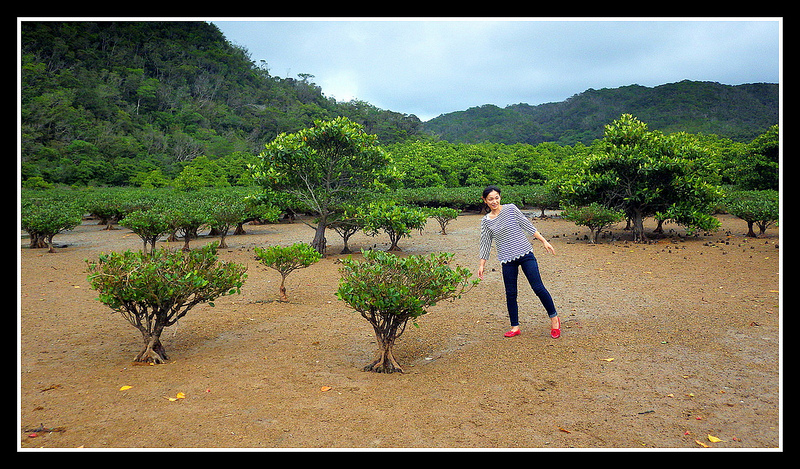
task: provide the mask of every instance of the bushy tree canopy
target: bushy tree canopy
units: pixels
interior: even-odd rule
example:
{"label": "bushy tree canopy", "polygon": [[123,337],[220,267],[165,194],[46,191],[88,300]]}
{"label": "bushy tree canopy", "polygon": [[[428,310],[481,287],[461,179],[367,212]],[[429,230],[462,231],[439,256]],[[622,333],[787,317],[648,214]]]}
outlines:
{"label": "bushy tree canopy", "polygon": [[560,181],[560,191],[564,200],[576,205],[586,205],[596,202],[612,209],[620,210],[631,220],[635,239],[642,242],[645,238],[643,220],[647,217],[656,216],[661,219],[670,219],[691,229],[714,229],[719,222],[712,216],[714,205],[722,195],[719,175],[713,166],[706,150],[687,134],[665,135],[656,131],[648,131],[647,125],[630,115],[624,115],[606,127],[605,137],[591,156],[578,162],[570,173]]}
{"label": "bushy tree canopy", "polygon": [[393,176],[393,169],[390,157],[378,144],[375,135],[367,134],[362,127],[343,116],[329,121],[316,121],[314,126],[289,134],[281,134],[273,141],[265,145],[265,149],[259,155],[260,161],[254,168],[254,179],[277,199],[292,198],[318,215],[316,233],[311,244],[317,251],[325,254],[325,230],[333,214],[343,209],[346,204],[356,203],[386,189]]}

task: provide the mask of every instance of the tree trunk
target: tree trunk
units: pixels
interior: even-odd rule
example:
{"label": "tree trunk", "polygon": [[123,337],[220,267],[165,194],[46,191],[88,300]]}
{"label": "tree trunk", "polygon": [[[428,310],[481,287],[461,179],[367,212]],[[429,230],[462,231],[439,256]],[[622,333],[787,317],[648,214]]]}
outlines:
{"label": "tree trunk", "polygon": [[165,327],[160,319],[156,319],[156,323],[152,331],[142,325],[138,327],[143,337],[144,345],[144,349],[135,357],[134,362],[140,362],[158,364],[166,363],[169,358],[167,355],[164,347],[160,341],[160,337]]}
{"label": "tree trunk", "polygon": [[320,219],[316,228],[315,235],[311,245],[314,249],[322,255],[326,254],[325,253],[326,247],[326,242],[325,233],[327,226],[327,217],[323,216]]}
{"label": "tree trunk", "polygon": [[56,252],[54,248],[53,241],[54,234],[48,234],[46,237],[46,243],[48,247],[48,253],[54,253]]}
{"label": "tree trunk", "polygon": [[349,231],[342,235],[344,245],[342,250],[339,254],[348,254],[352,253],[351,249],[349,247],[349,239],[355,232],[356,231],[351,232]]}
{"label": "tree trunk", "polygon": [[757,237],[754,231],[754,223],[753,221],[749,221],[747,222],[748,226],[748,232],[746,236],[749,237]]}
{"label": "tree trunk", "polygon": [[382,327],[375,323],[372,323],[379,349],[377,359],[368,365],[364,367],[364,371],[383,373],[403,373],[403,370],[393,356],[393,347],[396,341],[402,334],[405,328],[408,318],[394,317],[383,323]]}
{"label": "tree trunk", "polygon": [[388,250],[388,251],[393,252],[402,252],[401,248],[399,248],[398,244],[401,237],[400,235],[392,233],[389,233],[390,242],[390,246]]}
{"label": "tree trunk", "polygon": [[47,243],[46,238],[42,233],[34,232],[30,234],[30,243],[29,247],[32,249],[37,248],[44,248],[48,247]]}
{"label": "tree trunk", "polygon": [[281,301],[289,302],[288,297],[286,292],[285,283],[286,275],[282,273],[281,279],[281,283],[279,288],[279,292],[281,297]]}
{"label": "tree trunk", "polygon": [[647,237],[645,236],[643,224],[643,217],[641,211],[634,211],[631,219],[634,238],[634,243],[643,243],[647,241]]}

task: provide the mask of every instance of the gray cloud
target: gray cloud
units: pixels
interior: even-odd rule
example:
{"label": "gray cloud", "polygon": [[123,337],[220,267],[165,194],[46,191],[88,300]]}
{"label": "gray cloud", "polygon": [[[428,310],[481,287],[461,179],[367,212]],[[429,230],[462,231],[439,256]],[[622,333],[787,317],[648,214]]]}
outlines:
{"label": "gray cloud", "polygon": [[341,101],[359,99],[384,109],[416,115],[425,121],[441,114],[487,104],[502,106],[523,102],[531,104],[560,101],[589,88],[610,88],[634,84],[653,86],[688,79],[733,84],[780,81],[781,19],[724,20],[627,21],[583,20],[486,20],[336,20],[298,21],[270,20],[214,21],[229,41],[247,48],[255,62],[266,61],[272,75],[293,77],[300,73],[312,74],[324,93]]}

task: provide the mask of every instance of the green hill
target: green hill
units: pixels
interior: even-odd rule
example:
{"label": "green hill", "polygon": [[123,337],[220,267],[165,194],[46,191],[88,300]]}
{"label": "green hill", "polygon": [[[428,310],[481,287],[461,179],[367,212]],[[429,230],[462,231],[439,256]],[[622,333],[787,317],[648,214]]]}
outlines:
{"label": "green hill", "polygon": [[384,145],[401,143],[411,138],[432,135],[453,143],[587,143],[601,136],[604,125],[629,112],[656,130],[711,133],[737,141],[749,141],[778,121],[778,85],[766,84],[732,86],[687,81],[651,88],[634,85],[616,89],[588,90],[560,103],[500,107],[488,105],[444,115],[423,124],[416,116],[381,109],[362,101],[339,102],[325,96],[310,74],[301,74],[298,79],[271,76],[268,69],[253,62],[246,48],[230,44],[215,25],[204,22],[141,22],[27,21],[21,23],[21,178],[41,177],[45,182],[66,184],[127,185],[134,178],[157,171],[167,178],[174,178],[188,161],[201,157],[228,162],[234,172],[251,161],[280,132],[294,132],[311,125],[314,120],[344,116],[363,125],[368,133],[376,134]]}
{"label": "green hill", "polygon": [[733,86],[710,82],[685,81],[648,88],[637,84],[613,89],[587,90],[562,102],[537,105],[517,104],[501,108],[490,104],[443,115],[424,123],[422,130],[449,142],[472,143],[486,142],[538,144],[544,142],[554,142],[564,145],[572,145],[579,142],[588,144],[594,139],[602,137],[603,127],[624,113],[632,114],[648,125],[650,129],[668,132],[684,131],[691,133],[713,134],[744,142],[751,140],[778,122],[779,100],[779,88],[777,84],[749,84]]}
{"label": "green hill", "polygon": [[280,132],[293,132],[312,125],[314,120],[345,116],[363,125],[367,132],[378,135],[383,143],[392,143],[418,134],[418,117],[380,109],[361,101],[342,103],[326,97],[308,74],[296,79],[275,77],[251,61],[248,50],[230,44],[216,26],[203,22],[40,22],[21,22],[21,133],[22,179],[37,176],[54,183],[123,185],[138,173],[157,169],[172,178],[181,170],[181,163],[202,156],[220,158],[256,154]]}

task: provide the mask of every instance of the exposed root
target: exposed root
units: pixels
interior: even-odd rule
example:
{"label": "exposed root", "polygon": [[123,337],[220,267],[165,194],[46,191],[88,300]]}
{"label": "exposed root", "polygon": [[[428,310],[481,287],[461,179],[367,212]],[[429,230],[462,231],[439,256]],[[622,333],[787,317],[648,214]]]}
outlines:
{"label": "exposed root", "polygon": [[379,353],[379,355],[377,359],[363,368],[364,371],[382,373],[403,373],[403,370],[394,358],[390,350],[384,350]]}
{"label": "exposed root", "polygon": [[158,340],[151,342],[135,357],[134,362],[144,363],[163,364],[169,360],[164,348]]}

